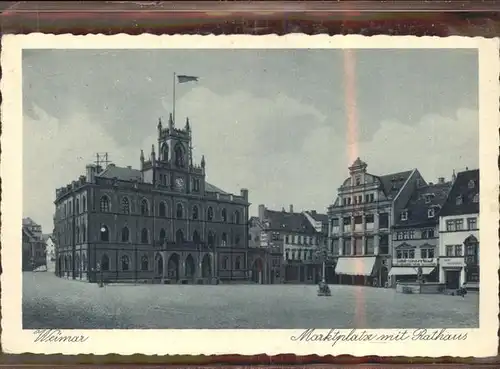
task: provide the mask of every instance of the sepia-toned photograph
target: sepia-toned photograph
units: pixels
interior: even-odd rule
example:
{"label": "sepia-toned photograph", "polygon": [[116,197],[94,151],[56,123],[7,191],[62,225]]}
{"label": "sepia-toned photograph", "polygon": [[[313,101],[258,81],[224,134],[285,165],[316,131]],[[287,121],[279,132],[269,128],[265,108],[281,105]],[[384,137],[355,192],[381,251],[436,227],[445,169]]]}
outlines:
{"label": "sepia-toned photograph", "polygon": [[[141,330],[143,335],[152,330],[290,330],[283,341],[304,345],[308,341],[365,341],[388,341],[420,340],[430,347],[444,341],[451,347],[481,328],[480,320],[498,319],[480,312],[489,297],[496,303],[497,259],[490,268],[482,264],[498,252],[498,235],[483,232],[498,226],[498,192],[498,169],[490,161],[498,151],[498,109],[498,96],[490,109],[481,99],[481,73],[498,83],[498,59],[489,73],[481,63],[479,40],[462,47],[412,46],[356,46],[356,41],[338,48],[279,47],[189,47],[147,48],[106,46],[56,47],[55,38],[47,46],[19,48],[19,143],[16,149],[23,159],[7,164],[2,151],[2,166],[20,166],[17,230],[19,242],[6,245],[17,256],[20,330],[31,331],[35,343],[80,342],[67,334],[89,338],[93,330]],[[376,335],[378,330],[395,330],[391,339]],[[495,290],[483,290],[486,279]],[[494,41],[486,49],[499,52]],[[488,121],[482,108],[491,113]]]}

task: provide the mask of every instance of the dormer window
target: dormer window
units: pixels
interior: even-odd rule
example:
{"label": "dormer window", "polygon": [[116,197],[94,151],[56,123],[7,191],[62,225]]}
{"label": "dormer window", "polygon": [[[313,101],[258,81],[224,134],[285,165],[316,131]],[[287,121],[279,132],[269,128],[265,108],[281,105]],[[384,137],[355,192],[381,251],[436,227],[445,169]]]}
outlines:
{"label": "dormer window", "polygon": [[435,212],[434,208],[430,208],[429,210],[428,208],[428,218],[433,218],[435,216]]}
{"label": "dormer window", "polygon": [[408,213],[407,211],[403,211],[401,214],[401,220],[404,221],[408,220]]}
{"label": "dormer window", "polygon": [[468,183],[468,187],[469,189],[473,189],[475,186],[474,180],[470,180]]}
{"label": "dormer window", "polygon": [[461,205],[463,202],[462,196],[458,196],[456,199],[456,205]]}
{"label": "dormer window", "polygon": [[476,193],[473,198],[473,202],[475,203],[479,203],[479,195],[480,194]]}
{"label": "dormer window", "polygon": [[431,197],[430,195],[425,195],[425,202],[426,204],[430,203],[432,198]]}

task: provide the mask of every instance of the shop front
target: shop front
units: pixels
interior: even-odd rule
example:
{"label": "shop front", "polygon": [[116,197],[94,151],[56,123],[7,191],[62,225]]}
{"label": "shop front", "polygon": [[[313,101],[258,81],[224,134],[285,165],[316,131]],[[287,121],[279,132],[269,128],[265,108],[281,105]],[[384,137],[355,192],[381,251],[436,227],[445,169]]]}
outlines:
{"label": "shop front", "polygon": [[346,285],[373,285],[374,281],[374,269],[376,261],[376,256],[369,256],[367,257],[339,257],[337,263],[335,270],[335,273],[338,277],[338,283]]}
{"label": "shop front", "polygon": [[408,282],[417,283],[419,271],[421,271],[421,276],[424,282],[438,282],[437,259],[435,258],[429,258],[427,259],[393,259],[391,269],[389,273],[390,281],[392,287],[396,287],[397,283],[402,282],[406,283]]}
{"label": "shop front", "polygon": [[465,262],[464,257],[447,257],[443,258],[440,258],[439,261],[440,270],[439,277],[440,282],[445,284],[446,289],[453,290],[460,288],[466,281],[466,277]]}

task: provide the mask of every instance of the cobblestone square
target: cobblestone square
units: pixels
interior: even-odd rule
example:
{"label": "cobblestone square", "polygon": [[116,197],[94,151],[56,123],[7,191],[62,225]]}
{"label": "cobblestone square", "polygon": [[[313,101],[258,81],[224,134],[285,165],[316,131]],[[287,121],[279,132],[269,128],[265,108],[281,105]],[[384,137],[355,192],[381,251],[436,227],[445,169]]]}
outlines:
{"label": "cobblestone square", "polygon": [[75,329],[166,329],[170,328],[185,329],[237,329],[350,328],[453,328],[478,327],[479,294],[469,294],[465,298],[442,295],[409,295],[396,293],[393,289],[332,285],[332,297],[317,297],[315,285],[227,285],[209,286],[187,285],[109,285],[99,289],[98,285],[58,278],[50,272],[24,272],[23,277],[23,329],[48,328]]}

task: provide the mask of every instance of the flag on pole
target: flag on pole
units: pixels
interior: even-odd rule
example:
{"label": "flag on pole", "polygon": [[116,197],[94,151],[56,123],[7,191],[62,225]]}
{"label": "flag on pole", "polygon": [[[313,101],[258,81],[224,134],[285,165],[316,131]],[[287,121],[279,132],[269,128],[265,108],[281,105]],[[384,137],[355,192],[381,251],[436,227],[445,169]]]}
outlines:
{"label": "flag on pole", "polygon": [[177,75],[178,81],[178,83],[183,83],[195,81],[196,82],[198,81],[199,77],[194,76],[182,75]]}

